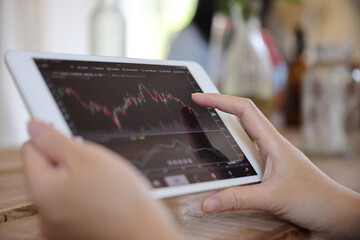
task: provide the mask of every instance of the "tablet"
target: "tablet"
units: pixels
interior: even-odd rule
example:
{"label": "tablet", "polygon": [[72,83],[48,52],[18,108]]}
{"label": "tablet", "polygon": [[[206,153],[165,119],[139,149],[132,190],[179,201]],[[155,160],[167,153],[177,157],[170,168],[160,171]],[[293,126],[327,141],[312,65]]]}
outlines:
{"label": "tablet", "polygon": [[191,100],[191,93],[204,92],[219,93],[205,72],[198,64],[193,62],[152,60],[44,53],[21,51],[9,51],[6,55],[6,61],[30,113],[33,117],[49,123],[65,134],[71,136],[79,136],[87,140],[101,144],[123,156],[135,166],[147,177],[153,188],[152,193],[157,199],[251,183],[261,182],[263,163],[254,145],[240,125],[237,118],[216,109],[200,107]]}

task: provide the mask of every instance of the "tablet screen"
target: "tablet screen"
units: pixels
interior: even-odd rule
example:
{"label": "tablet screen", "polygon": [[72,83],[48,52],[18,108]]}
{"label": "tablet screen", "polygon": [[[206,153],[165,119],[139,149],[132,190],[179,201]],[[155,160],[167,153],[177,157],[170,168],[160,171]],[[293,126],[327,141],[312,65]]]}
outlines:
{"label": "tablet screen", "polygon": [[203,92],[186,66],[170,66],[143,64],[58,60],[34,59],[47,85],[73,134],[101,144],[117,152],[129,160],[147,176],[154,188],[182,185],[216,180],[258,175],[255,171],[214,109],[200,107],[191,101],[191,93]]}

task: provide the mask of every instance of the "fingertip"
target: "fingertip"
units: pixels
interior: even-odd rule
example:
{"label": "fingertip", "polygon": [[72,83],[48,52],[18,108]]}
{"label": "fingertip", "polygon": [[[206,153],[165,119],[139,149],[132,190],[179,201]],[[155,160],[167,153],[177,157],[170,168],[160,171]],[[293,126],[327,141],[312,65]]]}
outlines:
{"label": "fingertip", "polygon": [[34,119],[33,119],[29,121],[28,126],[28,131],[31,137],[32,138],[36,138],[42,134],[49,126],[49,125],[41,121]]}
{"label": "fingertip", "polygon": [[193,94],[192,95],[192,100],[197,104],[204,107],[208,106],[211,100],[211,99],[208,98],[213,94],[207,93],[195,93]]}
{"label": "fingertip", "polygon": [[221,189],[212,192],[203,199],[201,206],[202,211],[205,213],[214,213],[215,211],[218,212],[220,208],[220,202],[211,202],[215,199],[218,200],[216,197],[216,195],[222,191]]}
{"label": "fingertip", "polygon": [[204,213],[215,213],[220,211],[220,201],[215,197],[210,197],[206,199],[205,199],[202,204],[202,209]]}
{"label": "fingertip", "polygon": [[203,95],[205,94],[203,93],[192,93],[191,96],[192,99],[195,100],[196,100]]}
{"label": "fingertip", "polygon": [[58,164],[67,162],[67,161],[73,153],[72,152],[74,149],[74,143],[78,143],[79,141],[74,140],[64,135],[54,128],[48,124],[38,120],[31,120],[28,125],[28,130],[31,137],[31,141],[34,146],[45,156],[50,159],[52,163],[56,165]]}

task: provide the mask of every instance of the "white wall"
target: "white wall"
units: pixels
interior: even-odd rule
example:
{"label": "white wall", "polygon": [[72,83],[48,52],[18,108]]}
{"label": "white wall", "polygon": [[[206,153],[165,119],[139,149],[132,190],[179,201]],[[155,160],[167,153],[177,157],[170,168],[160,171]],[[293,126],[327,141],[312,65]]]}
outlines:
{"label": "white wall", "polygon": [[[90,54],[90,20],[93,12],[97,5],[98,0],[0,0],[0,129],[0,148],[18,147],[27,139],[26,126],[29,116],[9,74],[4,64],[4,53],[6,49],[21,49],[54,52]],[[164,33],[175,20],[174,16],[181,17],[187,6],[196,5],[196,0],[119,0],[126,21],[127,33],[127,56],[141,58],[165,58],[167,46],[166,38],[169,37],[169,31]]]}
{"label": "white wall", "polygon": [[4,63],[4,52],[8,49],[20,49],[41,51],[77,53],[84,54],[89,53],[88,38],[88,20],[97,0],[4,0],[0,0],[0,50],[1,54],[0,67],[0,148],[7,148],[18,147],[27,139],[26,126],[29,116],[7,69]]}
{"label": "white wall", "polygon": [[[19,145],[20,141],[26,139],[25,123],[29,117],[21,100],[9,73],[5,67],[4,60],[4,51],[7,49],[23,48],[24,49],[39,49],[39,43],[40,45],[38,28],[34,28],[39,20],[38,15],[38,1],[25,1],[1,0],[0,5],[0,34],[1,38],[0,47],[1,54],[0,63],[0,147],[4,148]],[[23,26],[20,28],[17,26]]]}

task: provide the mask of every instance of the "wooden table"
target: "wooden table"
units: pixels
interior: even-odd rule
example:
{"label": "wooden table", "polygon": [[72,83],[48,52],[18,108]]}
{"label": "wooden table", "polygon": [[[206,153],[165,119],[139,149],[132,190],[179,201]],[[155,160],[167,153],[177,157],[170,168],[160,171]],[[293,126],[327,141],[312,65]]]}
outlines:
{"label": "wooden table", "polygon": [[[276,240],[283,239],[318,239],[309,232],[264,212],[256,211],[241,211],[208,215],[202,213],[200,207],[201,200],[205,194],[196,194],[164,200],[169,207],[180,224],[189,235],[196,239],[239,239],[253,240],[262,239]],[[19,150],[10,150],[6,151],[0,151],[0,240],[21,239],[42,239],[39,229],[37,212],[35,207],[31,203],[27,197],[21,171],[22,167]],[[355,190],[360,192],[360,156],[354,156],[349,158],[313,158],[314,163],[324,171],[331,177],[343,184]],[[297,144],[299,142],[296,137],[298,136],[297,132],[294,133],[287,132]]]}

